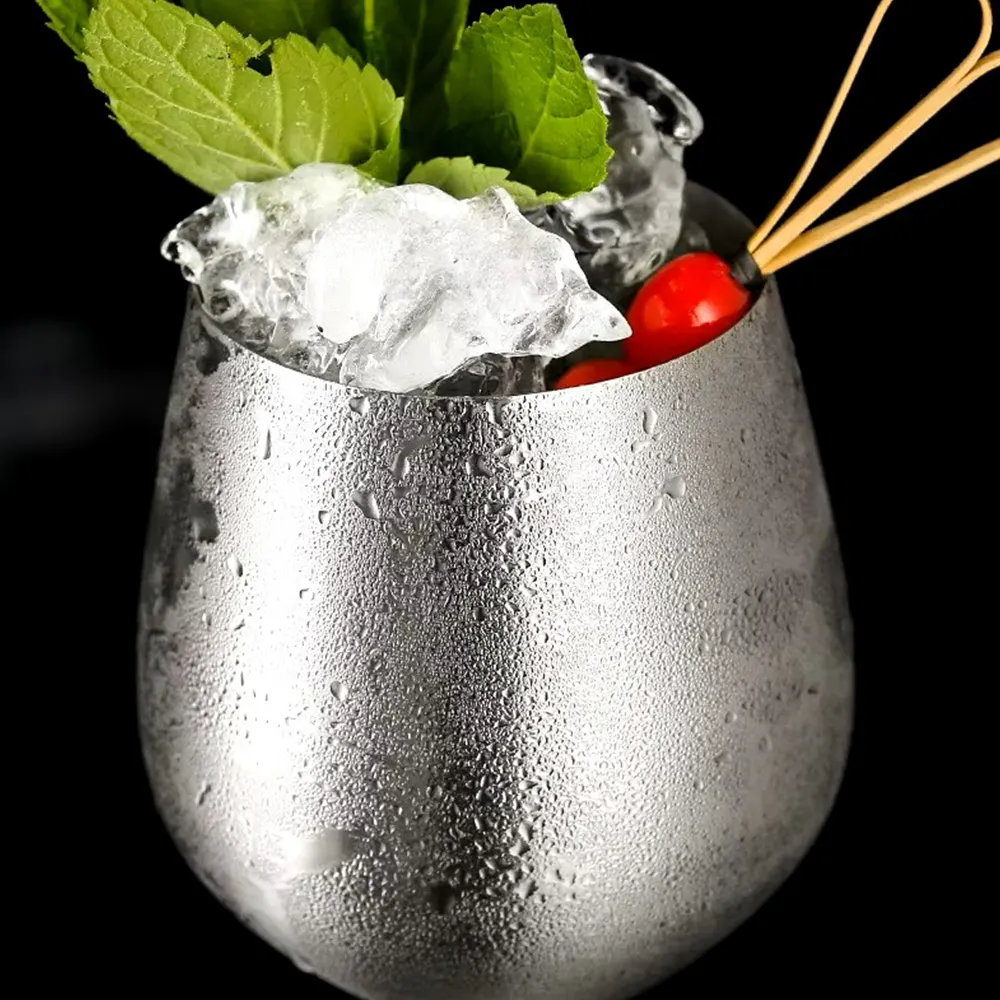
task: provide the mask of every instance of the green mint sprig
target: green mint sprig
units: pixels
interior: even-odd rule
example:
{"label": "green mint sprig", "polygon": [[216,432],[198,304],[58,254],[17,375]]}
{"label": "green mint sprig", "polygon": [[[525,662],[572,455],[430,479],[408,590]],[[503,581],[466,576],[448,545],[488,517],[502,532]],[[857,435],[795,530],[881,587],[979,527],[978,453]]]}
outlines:
{"label": "green mint sprig", "polygon": [[38,0],[39,5],[47,15],[49,26],[56,31],[66,44],[70,46],[78,56],[82,54],[84,47],[83,27],[87,23],[92,5],[91,0]]}
{"label": "green mint sprig", "polygon": [[164,0],[38,0],[51,25],[87,65],[93,83],[107,96],[115,118],[140,146],[190,181],[214,195],[236,181],[261,181],[284,174],[301,164],[320,161],[351,164],[386,182],[432,183],[459,197],[470,197],[495,184],[506,188],[523,208],[589,191],[604,179],[611,151],[606,142],[606,119],[556,7],[546,4],[496,11],[466,28],[468,0],[182,0],[182,5]]}

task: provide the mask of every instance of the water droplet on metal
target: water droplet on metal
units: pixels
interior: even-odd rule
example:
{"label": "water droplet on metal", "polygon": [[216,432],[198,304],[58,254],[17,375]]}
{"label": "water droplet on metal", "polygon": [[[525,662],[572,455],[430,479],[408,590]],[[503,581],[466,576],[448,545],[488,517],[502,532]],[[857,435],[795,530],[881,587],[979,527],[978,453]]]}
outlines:
{"label": "water droplet on metal", "polygon": [[345,683],[338,681],[331,682],[331,691],[338,702],[343,703],[349,698],[349,689]]}
{"label": "water droplet on metal", "polygon": [[410,471],[410,462],[407,450],[404,448],[398,452],[394,459],[390,469],[391,474],[395,479],[400,480],[406,477]]}
{"label": "water droplet on metal", "polygon": [[312,836],[301,838],[289,838],[285,844],[285,859],[286,877],[292,877],[305,874],[317,874],[339,866],[353,859],[357,854],[362,842],[359,837],[347,830],[336,828],[331,828]]}
{"label": "water droplet on metal", "polygon": [[257,456],[259,459],[266,460],[270,458],[272,449],[271,432],[269,427],[261,427],[259,431],[257,447]]}
{"label": "water droplet on metal", "polygon": [[299,598],[303,600],[310,601],[313,595],[311,588],[302,588],[299,592]]}
{"label": "water droplet on metal", "polygon": [[325,525],[329,522],[330,516],[330,512],[327,510],[320,510],[318,513],[318,520],[321,525]]}
{"label": "water droplet on metal", "polygon": [[643,430],[645,434],[652,435],[656,428],[658,421],[658,414],[652,407],[648,407],[644,410],[643,419]]}
{"label": "water droplet on metal", "polygon": [[537,884],[532,880],[526,878],[516,884],[513,890],[514,895],[523,900],[530,898],[537,890]]}
{"label": "water droplet on metal", "polygon": [[381,516],[381,512],[376,497],[370,491],[360,490],[352,493],[352,500],[364,516],[372,520],[380,520]]}
{"label": "water droplet on metal", "polygon": [[242,563],[236,555],[232,554],[227,558],[226,564],[231,574],[238,579],[243,576],[244,570]]}
{"label": "water droplet on metal", "polygon": [[193,537],[196,542],[214,543],[219,533],[218,521],[213,505],[207,501],[197,500],[192,504],[191,515],[191,529]]}
{"label": "water droplet on metal", "polygon": [[733,711],[728,711],[725,716],[725,723],[732,723],[736,721],[738,717],[737,713]]}
{"label": "water droplet on metal", "polygon": [[204,782],[199,791],[196,801],[196,805],[199,807],[203,806],[212,789],[211,783]]}
{"label": "water droplet on metal", "polygon": [[681,476],[678,475],[669,477],[665,480],[661,488],[661,492],[672,499],[678,499],[685,496],[687,489],[686,480]]}
{"label": "water droplet on metal", "polygon": [[352,411],[362,417],[367,416],[370,411],[370,401],[368,397],[363,395],[350,397],[349,406]]}
{"label": "water droplet on metal", "polygon": [[491,469],[487,460],[483,455],[476,453],[469,455],[465,464],[465,468],[468,475],[473,476],[489,476],[491,473]]}

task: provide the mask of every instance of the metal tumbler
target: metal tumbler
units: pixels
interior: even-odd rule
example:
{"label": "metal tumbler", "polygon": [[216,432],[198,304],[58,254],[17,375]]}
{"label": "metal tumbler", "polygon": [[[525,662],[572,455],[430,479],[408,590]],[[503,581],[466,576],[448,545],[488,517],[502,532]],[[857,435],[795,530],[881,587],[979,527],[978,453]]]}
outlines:
{"label": "metal tumbler", "polygon": [[[139,640],[139,702],[144,753],[159,812],[194,872],[224,904],[303,968],[367,1000],[624,1000],[666,977],[719,941],[764,902],[806,853],[830,810],[844,766],[853,714],[850,626],[836,536],[806,401],[774,280],[744,320],[718,340],[668,365],[602,384],[512,398],[446,398],[359,391],[286,368],[238,345],[213,326],[191,297],[165,426],[144,571]],[[752,227],[735,209],[707,190],[689,185],[688,207],[722,252],[736,249]]]}

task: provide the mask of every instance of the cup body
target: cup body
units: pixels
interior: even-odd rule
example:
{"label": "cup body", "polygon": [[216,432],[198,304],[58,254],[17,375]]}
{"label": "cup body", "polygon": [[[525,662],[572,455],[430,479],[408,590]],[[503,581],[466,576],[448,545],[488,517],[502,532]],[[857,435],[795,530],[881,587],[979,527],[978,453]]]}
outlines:
{"label": "cup body", "polygon": [[[139,702],[144,751],[158,810],[192,868],[218,898],[303,968],[369,1000],[624,1000],[674,972],[723,937],[764,902],[805,854],[831,808],[845,762],[853,710],[850,626],[836,536],[805,397],[774,281],[743,322],[718,340],[666,366],[598,385],[507,399],[436,398],[359,392],[284,368],[237,345],[211,326],[193,300],[188,309],[164,434],[144,571],[139,644]],[[689,203],[719,245],[739,245],[750,225],[724,201],[692,184]]]}

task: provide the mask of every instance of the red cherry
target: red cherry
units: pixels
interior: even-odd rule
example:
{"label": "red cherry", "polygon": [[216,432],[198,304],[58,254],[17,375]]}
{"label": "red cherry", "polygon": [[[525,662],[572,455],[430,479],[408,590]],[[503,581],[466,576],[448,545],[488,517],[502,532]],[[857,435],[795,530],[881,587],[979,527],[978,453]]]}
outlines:
{"label": "red cherry", "polygon": [[698,252],[681,256],[669,262],[642,287],[626,316],[633,332],[623,345],[626,358],[639,370],[655,366],[677,358],[702,346],[732,327],[750,308],[752,295],[733,275],[728,264],[714,253]]}
{"label": "red cherry", "polygon": [[616,359],[598,358],[583,361],[569,368],[554,384],[554,389],[562,389],[597,383],[633,373],[636,369],[627,362]]}

